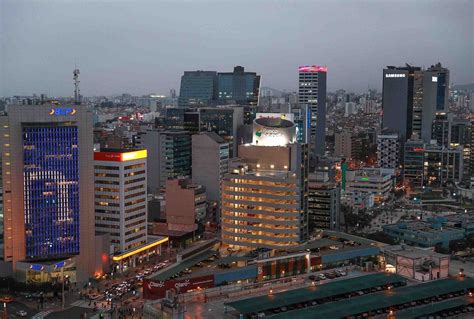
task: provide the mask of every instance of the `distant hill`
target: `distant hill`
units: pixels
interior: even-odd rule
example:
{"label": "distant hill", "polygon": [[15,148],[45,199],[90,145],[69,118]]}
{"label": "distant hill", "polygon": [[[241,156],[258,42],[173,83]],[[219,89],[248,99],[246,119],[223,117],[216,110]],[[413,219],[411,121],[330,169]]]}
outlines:
{"label": "distant hill", "polygon": [[455,85],[451,88],[454,90],[461,90],[470,91],[474,91],[474,83],[469,84]]}

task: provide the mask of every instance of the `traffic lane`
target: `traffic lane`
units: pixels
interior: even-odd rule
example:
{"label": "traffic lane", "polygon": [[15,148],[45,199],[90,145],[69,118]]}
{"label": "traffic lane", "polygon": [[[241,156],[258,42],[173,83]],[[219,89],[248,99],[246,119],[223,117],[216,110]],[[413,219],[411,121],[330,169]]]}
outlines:
{"label": "traffic lane", "polygon": [[85,313],[90,314],[93,312],[92,309],[79,307],[73,307],[66,309],[63,311],[59,311],[48,314],[45,318],[47,319],[51,319],[78,318]]}
{"label": "traffic lane", "polygon": [[[37,309],[30,308],[22,303],[15,301],[14,301],[7,304],[7,313],[8,311],[9,318],[20,318],[20,316],[16,313],[21,310],[26,311],[27,315],[23,318],[30,318],[34,315],[39,312]],[[1,311],[2,313],[3,311],[3,306],[0,307]]]}

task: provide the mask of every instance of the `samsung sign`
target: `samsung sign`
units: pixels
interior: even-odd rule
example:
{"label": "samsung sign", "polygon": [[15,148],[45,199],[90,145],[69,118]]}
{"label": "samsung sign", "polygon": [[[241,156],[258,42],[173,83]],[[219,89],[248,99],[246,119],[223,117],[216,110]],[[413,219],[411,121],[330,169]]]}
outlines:
{"label": "samsung sign", "polygon": [[401,74],[396,73],[392,74],[385,74],[385,77],[388,78],[405,78],[406,75],[405,74]]}
{"label": "samsung sign", "polygon": [[54,108],[50,110],[49,115],[59,116],[63,116],[72,115],[76,114],[77,110],[73,108]]}

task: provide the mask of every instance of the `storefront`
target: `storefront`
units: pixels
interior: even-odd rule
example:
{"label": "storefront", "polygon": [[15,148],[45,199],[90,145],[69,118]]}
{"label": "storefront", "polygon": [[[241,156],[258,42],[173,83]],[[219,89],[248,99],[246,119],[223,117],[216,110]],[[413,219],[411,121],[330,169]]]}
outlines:
{"label": "storefront", "polygon": [[152,237],[149,243],[122,253],[113,256],[112,259],[113,264],[112,267],[113,271],[121,273],[127,271],[127,269],[135,267],[148,260],[153,256],[161,254],[162,250],[162,244],[168,242],[168,237],[160,237]]}
{"label": "storefront", "polygon": [[76,267],[74,258],[69,258],[64,260],[44,262],[28,262],[24,261],[16,263],[16,280],[30,284],[53,283],[62,281],[62,278],[66,278],[70,282],[76,282]]}

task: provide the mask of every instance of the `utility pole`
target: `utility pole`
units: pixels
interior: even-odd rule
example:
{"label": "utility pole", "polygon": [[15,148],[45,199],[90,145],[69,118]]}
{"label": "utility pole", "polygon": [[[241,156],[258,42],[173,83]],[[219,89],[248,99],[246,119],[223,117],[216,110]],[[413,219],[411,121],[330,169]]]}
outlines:
{"label": "utility pole", "polygon": [[65,306],[65,302],[64,287],[65,282],[64,273],[64,264],[62,268],[61,268],[62,284],[62,306],[63,310]]}

